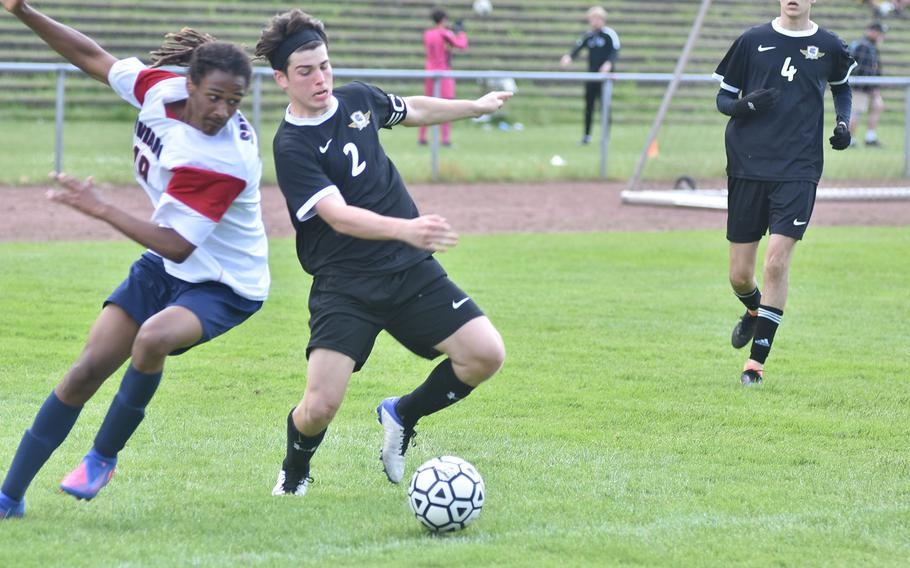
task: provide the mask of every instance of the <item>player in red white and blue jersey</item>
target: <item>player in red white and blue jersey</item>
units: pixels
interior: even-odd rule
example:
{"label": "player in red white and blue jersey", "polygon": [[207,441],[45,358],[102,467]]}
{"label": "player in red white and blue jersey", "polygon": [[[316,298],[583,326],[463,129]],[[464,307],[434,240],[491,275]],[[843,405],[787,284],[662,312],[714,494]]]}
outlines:
{"label": "player in red white and blue jersey", "polygon": [[2,0],[5,8],[34,30],[47,44],[92,77],[111,86],[116,93],[139,110],[132,147],[136,179],[155,207],[151,220],[139,219],[113,206],[95,191],[90,178],[84,182],[58,172],[54,176],[61,189],[48,192],[48,198],[106,222],[149,250],[132,265],[128,278],[107,298],[78,359],[47,398],[21,442],[0,490],[0,518],[19,517],[24,513],[24,493],[38,471],[68,435],[84,405],[108,377],[129,360],[129,366],[91,449],[79,466],[63,479],[60,490],[81,499],[92,499],[113,475],[118,455],[141,422],[160,381],[167,355],[178,355],[235,327],[259,310],[268,293],[270,279],[267,261],[268,247],[261,214],[259,186],[261,170],[256,133],[237,109],[250,83],[252,69],[248,56],[240,49],[185,28],[179,34],[169,34],[166,44],[153,55],[154,65],[188,65],[188,77],[144,66],[138,59],[117,60],[89,38],[33,9],[23,0]]}
{"label": "player in red white and blue jersey", "polygon": [[[834,132],[829,141],[834,150],[845,150],[850,144],[851,91],[847,79],[856,65],[845,43],[836,35],[818,26],[809,18],[813,0],[780,0],[780,16],[771,22],[748,29],[734,42],[714,73],[722,83],[717,98],[717,110],[730,117],[726,130],[728,190],[727,238],[730,243],[729,279],[734,292],[747,309],[733,330],[731,344],[738,349],[752,341],[751,352],[739,380],[745,385],[761,383],[765,362],[782,318],[788,290],[789,269],[795,245],[804,235],[812,213],[823,164],[824,108],[825,91],[831,87],[836,115]],[[763,271],[764,294],[759,291],[755,278],[758,243],[766,232],[770,233]]]}

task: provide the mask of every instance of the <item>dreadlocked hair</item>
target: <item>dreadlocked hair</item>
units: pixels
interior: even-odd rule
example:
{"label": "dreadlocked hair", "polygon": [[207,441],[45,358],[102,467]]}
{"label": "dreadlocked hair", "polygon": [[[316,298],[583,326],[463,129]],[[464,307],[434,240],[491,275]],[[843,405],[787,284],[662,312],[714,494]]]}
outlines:
{"label": "dreadlocked hair", "polygon": [[184,27],[179,32],[166,34],[164,42],[159,48],[151,52],[151,67],[159,67],[168,65],[188,67],[194,50],[201,45],[215,41],[214,37],[208,34],[200,32],[188,27]]}
{"label": "dreadlocked hair", "polygon": [[237,76],[243,76],[249,85],[252,74],[252,68],[249,57],[242,49],[232,44],[218,41],[211,35],[197,31],[184,26],[179,32],[166,34],[164,43],[157,49],[151,52],[151,68],[170,65],[190,68],[188,73],[192,83],[197,84],[213,70],[219,70]]}
{"label": "dreadlocked hair", "polygon": [[273,16],[261,33],[260,39],[256,45],[254,52],[257,59],[267,59],[274,51],[278,49],[284,40],[304,28],[310,28],[318,32],[322,38],[322,42],[313,41],[301,46],[300,50],[315,49],[319,44],[328,44],[323,22],[297,8]]}

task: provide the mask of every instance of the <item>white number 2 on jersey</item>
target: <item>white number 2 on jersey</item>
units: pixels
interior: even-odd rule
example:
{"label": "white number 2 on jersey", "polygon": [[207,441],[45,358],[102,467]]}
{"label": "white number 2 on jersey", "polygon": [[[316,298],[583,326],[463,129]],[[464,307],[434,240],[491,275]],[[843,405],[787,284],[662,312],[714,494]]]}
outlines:
{"label": "white number 2 on jersey", "polygon": [[791,66],[791,57],[787,57],[784,61],[781,71],[781,76],[788,78],[788,82],[793,82],[794,77],[798,70],[795,66]]}
{"label": "white number 2 on jersey", "polygon": [[366,162],[359,162],[359,151],[357,147],[354,143],[347,143],[343,148],[343,153],[350,156],[352,160],[352,169],[351,171],[352,177],[356,177],[364,171],[366,167]]}

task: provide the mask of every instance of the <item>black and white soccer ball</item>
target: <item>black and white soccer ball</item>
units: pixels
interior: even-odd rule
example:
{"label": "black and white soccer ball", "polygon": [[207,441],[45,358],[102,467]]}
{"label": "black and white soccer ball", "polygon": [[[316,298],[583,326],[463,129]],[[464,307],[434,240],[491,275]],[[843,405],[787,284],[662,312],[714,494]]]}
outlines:
{"label": "black and white soccer ball", "polygon": [[435,532],[447,532],[460,530],[472,523],[479,515],[483,507],[486,495],[484,481],[474,466],[460,458],[452,456],[441,456],[427,461],[417,469],[412,477],[408,491],[408,499],[410,506],[416,517],[428,530]]}

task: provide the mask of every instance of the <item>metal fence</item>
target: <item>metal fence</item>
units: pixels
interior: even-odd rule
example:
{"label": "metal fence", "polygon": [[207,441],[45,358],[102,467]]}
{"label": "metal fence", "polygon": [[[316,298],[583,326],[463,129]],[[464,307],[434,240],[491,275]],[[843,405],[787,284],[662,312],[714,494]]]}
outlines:
{"label": "metal fence", "polygon": [[[341,78],[434,80],[434,93],[439,94],[442,79],[505,79],[575,83],[590,82],[600,83],[602,91],[601,104],[600,176],[606,179],[609,150],[609,124],[614,82],[631,81],[641,83],[670,83],[673,78],[673,73],[609,73],[490,71],[439,71],[360,69],[334,69],[334,76]],[[66,74],[83,72],[71,64],[13,63],[0,63],[0,72],[13,73],[52,73],[56,75],[55,125],[55,171],[63,171],[63,151],[65,88]],[[910,77],[851,77],[851,85],[875,85],[905,89],[904,106],[904,151],[903,176],[910,179]],[[253,74],[252,102],[253,112],[252,120],[256,131],[260,131],[263,77],[271,80],[273,72],[270,68],[256,67]],[[433,127],[430,142],[431,173],[434,180],[439,178],[439,138],[438,127]],[[680,81],[684,83],[713,83],[717,81],[709,75],[693,74],[683,74]],[[179,73],[185,70],[173,69]]]}

